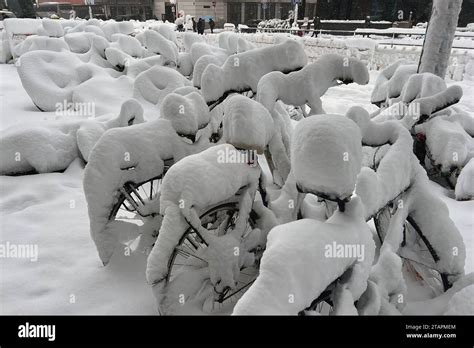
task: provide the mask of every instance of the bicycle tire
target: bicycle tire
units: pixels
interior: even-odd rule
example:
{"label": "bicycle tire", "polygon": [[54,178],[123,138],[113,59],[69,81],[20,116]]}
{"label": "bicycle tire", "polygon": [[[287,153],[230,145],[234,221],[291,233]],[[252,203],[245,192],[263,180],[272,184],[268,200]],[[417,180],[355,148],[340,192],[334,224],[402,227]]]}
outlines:
{"label": "bicycle tire", "polygon": [[[199,243],[201,247],[205,244],[203,240],[199,240],[200,237],[192,227],[188,227],[180,239],[169,259],[168,264],[168,272],[165,279],[166,284],[169,284],[173,282],[174,268],[176,265],[178,273],[184,265],[175,263],[179,254],[184,250],[180,248],[188,240],[190,244]],[[236,296],[241,296],[248,288],[258,276],[258,264],[256,261],[253,266],[255,269],[255,274],[249,275],[242,272],[251,267],[248,267],[241,269],[240,277],[245,275],[247,279],[243,284],[238,286],[236,290],[230,295],[228,295],[216,302],[224,303],[231,299],[235,300]],[[206,217],[216,213],[216,220],[218,212],[227,212],[231,211],[234,215],[238,210],[239,201],[237,200],[222,203],[205,210],[200,216],[201,221],[204,221],[202,225],[211,223],[205,219]],[[256,227],[256,212],[250,211],[248,222],[251,230]],[[226,234],[229,228],[229,224],[225,230]],[[214,223],[219,221],[217,219]]]}
{"label": "bicycle tire", "polygon": [[[407,246],[407,238],[413,238],[413,236],[408,235],[407,231],[414,231],[419,238],[415,237],[415,241],[426,248],[425,255],[428,254],[433,262],[434,266],[439,260],[439,256],[427,237],[423,233],[421,229],[416,222],[411,216],[408,216],[405,222],[403,231],[404,235],[401,247]],[[390,220],[387,216],[390,216],[390,207],[386,207],[379,211],[374,218],[374,222],[380,242],[383,243]],[[450,287],[447,274],[441,272],[431,265],[413,260],[408,259],[401,256],[405,261],[411,264],[415,262],[425,267],[437,272],[440,276],[444,292],[448,290]]]}

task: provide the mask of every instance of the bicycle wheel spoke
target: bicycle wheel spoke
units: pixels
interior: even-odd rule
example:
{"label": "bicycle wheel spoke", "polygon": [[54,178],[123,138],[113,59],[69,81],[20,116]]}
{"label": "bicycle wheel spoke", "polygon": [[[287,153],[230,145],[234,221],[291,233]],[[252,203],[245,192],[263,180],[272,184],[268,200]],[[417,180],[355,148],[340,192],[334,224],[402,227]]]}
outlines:
{"label": "bicycle wheel spoke", "polygon": [[153,179],[150,183],[149,199],[152,200],[153,198],[154,188],[153,190],[154,185],[152,184],[154,184],[154,180]]}
{"label": "bicycle wheel spoke", "polygon": [[179,253],[184,253],[185,255],[194,257],[206,263],[207,264],[208,262],[202,258],[192,253],[188,252],[187,251],[180,248],[181,247],[176,247],[176,249],[178,252]]}
{"label": "bicycle wheel spoke", "polygon": [[[185,266],[192,267],[188,270],[192,273],[194,268],[200,268],[206,273],[209,266],[208,261],[202,258],[203,252],[208,246],[197,231],[191,227],[175,249],[173,258],[170,262],[169,272],[167,278],[167,282],[173,282],[180,269]],[[239,219],[238,204],[234,203],[228,204],[227,203],[200,215],[201,225],[214,235],[219,237],[229,233]],[[257,266],[253,265],[241,270],[239,275],[236,280],[236,287],[232,290],[228,288],[217,296],[215,300],[219,305],[227,307],[227,303],[231,303],[237,301],[240,296],[255,280],[258,274]],[[239,222],[243,226],[242,234],[243,238],[249,238],[253,229],[252,219]]]}
{"label": "bicycle wheel spoke", "polygon": [[[190,250],[189,251],[193,253],[197,251],[198,249],[198,247],[195,248],[193,244],[192,244],[188,238],[186,238],[186,239],[183,243],[182,245],[186,247],[186,248]],[[186,243],[187,242],[189,243]],[[189,245],[190,244],[192,245]]]}
{"label": "bicycle wheel spoke", "polygon": [[199,244],[192,238],[193,237],[189,235],[186,237],[186,241],[187,241],[192,245],[195,250],[197,250],[199,248]]}
{"label": "bicycle wheel spoke", "polygon": [[[122,205],[125,209],[126,210],[130,212],[136,211],[135,210],[133,206],[128,200],[129,199],[125,199],[123,203],[122,204]],[[126,205],[129,204],[129,206]]]}

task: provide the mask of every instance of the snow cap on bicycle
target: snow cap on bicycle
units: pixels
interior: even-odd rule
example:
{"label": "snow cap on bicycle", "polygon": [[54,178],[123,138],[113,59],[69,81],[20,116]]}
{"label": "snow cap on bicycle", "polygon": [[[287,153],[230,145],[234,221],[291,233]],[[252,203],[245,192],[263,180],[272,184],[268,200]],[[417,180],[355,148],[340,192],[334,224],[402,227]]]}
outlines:
{"label": "snow cap on bicycle", "polygon": [[299,192],[312,193],[323,198],[336,201],[342,209],[345,201],[349,200],[355,188],[357,176],[361,169],[362,155],[362,145],[360,129],[353,121],[341,115],[315,115],[300,121],[296,127],[293,140],[291,157],[292,169]]}

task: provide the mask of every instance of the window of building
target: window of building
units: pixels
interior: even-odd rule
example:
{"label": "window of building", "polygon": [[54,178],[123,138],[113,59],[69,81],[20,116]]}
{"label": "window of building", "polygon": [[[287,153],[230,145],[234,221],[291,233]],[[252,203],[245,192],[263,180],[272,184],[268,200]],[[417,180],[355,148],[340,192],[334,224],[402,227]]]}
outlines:
{"label": "window of building", "polygon": [[280,3],[275,5],[280,6],[280,18],[283,19],[288,19],[289,11],[292,10],[293,10],[293,5],[292,7],[291,3]]}
{"label": "window of building", "polygon": [[260,5],[260,3],[254,2],[246,2],[245,5],[245,21],[253,20],[258,19],[258,8]]}
{"label": "window of building", "polygon": [[275,18],[275,16],[276,6],[279,4],[267,2],[266,4],[266,8],[262,3],[261,16],[261,18],[264,19],[271,19]]}
{"label": "window of building", "polygon": [[227,3],[227,22],[237,25],[241,23],[241,3],[229,3],[231,2]]}

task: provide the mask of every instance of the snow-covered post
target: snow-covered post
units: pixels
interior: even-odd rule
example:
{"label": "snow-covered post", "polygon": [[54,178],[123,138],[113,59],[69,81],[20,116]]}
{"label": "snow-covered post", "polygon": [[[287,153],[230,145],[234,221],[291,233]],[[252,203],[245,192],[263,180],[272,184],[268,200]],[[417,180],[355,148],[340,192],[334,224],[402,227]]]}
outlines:
{"label": "snow-covered post", "polygon": [[446,73],[453,41],[460,11],[461,10],[462,0],[433,0],[432,14],[427,28],[423,48],[420,59],[418,70],[419,73],[430,72],[444,79]]}

